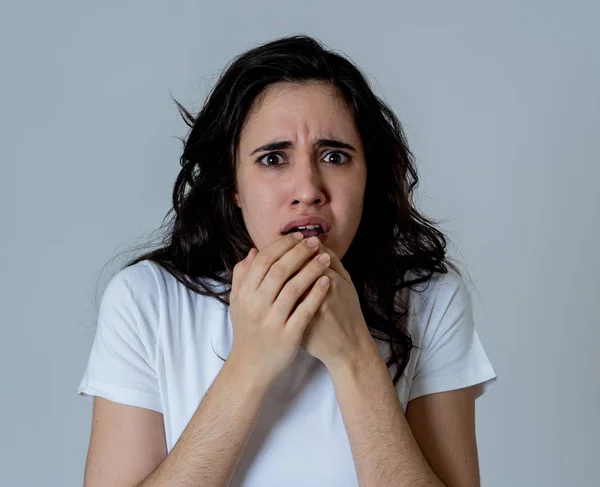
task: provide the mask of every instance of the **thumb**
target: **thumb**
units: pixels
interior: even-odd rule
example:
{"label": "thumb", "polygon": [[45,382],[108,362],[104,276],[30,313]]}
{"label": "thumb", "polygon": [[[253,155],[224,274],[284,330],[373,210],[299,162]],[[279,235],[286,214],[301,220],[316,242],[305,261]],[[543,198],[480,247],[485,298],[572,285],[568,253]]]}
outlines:
{"label": "thumb", "polygon": [[231,290],[231,298],[235,295],[240,284],[244,277],[247,273],[253,260],[257,253],[257,250],[253,247],[252,247],[246,257],[235,265],[233,270]]}

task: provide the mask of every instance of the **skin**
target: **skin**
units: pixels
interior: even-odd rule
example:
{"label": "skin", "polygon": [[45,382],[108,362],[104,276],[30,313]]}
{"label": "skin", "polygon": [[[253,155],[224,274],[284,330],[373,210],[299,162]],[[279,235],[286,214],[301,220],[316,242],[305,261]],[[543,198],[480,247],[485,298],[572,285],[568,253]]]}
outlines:
{"label": "skin", "polygon": [[[362,214],[367,171],[361,138],[353,122],[352,116],[343,99],[333,86],[311,81],[305,84],[277,83],[269,86],[255,104],[248,116],[240,138],[237,155],[235,204],[241,209],[248,232],[259,251],[281,237],[281,231],[287,222],[301,215],[318,214],[326,218],[330,225],[329,235],[324,243],[342,259],[358,230]],[[254,151],[268,143],[289,141],[289,147],[272,153],[266,150]],[[318,144],[318,139],[332,139],[351,145],[355,150]]]}

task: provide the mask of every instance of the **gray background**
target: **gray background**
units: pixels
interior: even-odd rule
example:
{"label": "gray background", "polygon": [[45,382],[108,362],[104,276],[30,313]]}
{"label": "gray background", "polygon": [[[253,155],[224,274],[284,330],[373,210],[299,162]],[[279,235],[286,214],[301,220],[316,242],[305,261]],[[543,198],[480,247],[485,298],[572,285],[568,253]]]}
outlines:
{"label": "gray background", "polygon": [[123,259],[109,260],[147,237],[168,210],[181,144],[175,137],[186,134],[169,94],[196,111],[207,89],[231,57],[259,42],[290,33],[308,33],[350,56],[370,75],[377,93],[390,103],[404,124],[421,173],[420,204],[425,211],[440,220],[454,242],[452,251],[468,269],[473,280],[475,313],[481,337],[500,379],[478,402],[478,436],[483,486],[600,486],[599,456],[599,277],[600,217],[599,168],[600,7],[597,1],[419,2],[392,1],[209,2],[172,1],[1,2],[0,9],[2,171],[0,178],[0,208],[2,219],[0,290],[2,327],[0,346],[0,484],[8,486],[81,486],[91,421],[91,404],[75,395],[93,339],[97,295]]}

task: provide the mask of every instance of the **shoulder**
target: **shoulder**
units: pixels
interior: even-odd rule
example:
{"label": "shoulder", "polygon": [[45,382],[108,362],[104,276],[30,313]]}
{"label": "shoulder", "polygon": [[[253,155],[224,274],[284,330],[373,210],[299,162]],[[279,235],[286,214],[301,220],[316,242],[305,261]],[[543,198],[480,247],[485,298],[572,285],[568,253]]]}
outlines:
{"label": "shoulder", "polygon": [[153,261],[145,260],[131,265],[120,270],[109,282],[105,292],[120,292],[125,291],[138,298],[150,297],[163,299],[168,296],[172,296],[177,293],[189,291],[189,289],[184,285],[163,266]]}
{"label": "shoulder", "polygon": [[411,331],[418,336],[439,332],[458,322],[469,328],[472,326],[472,310],[471,295],[467,281],[454,269],[448,266],[448,271],[444,273],[435,272],[427,282],[418,284],[409,290],[408,297]]}
{"label": "shoulder", "polygon": [[[216,307],[220,310],[223,306],[218,300],[195,291],[191,289],[181,282],[163,266],[153,261],[144,260],[121,270],[112,278],[107,287],[102,302],[102,306],[109,310],[121,311],[138,316],[140,320],[156,323],[161,322],[191,311],[198,312],[206,308]],[[213,289],[220,290],[222,286],[215,280],[206,277],[201,280]]]}
{"label": "shoulder", "polygon": [[[125,291],[133,294],[137,297],[155,297],[163,299],[176,297],[177,295],[188,294],[202,295],[193,291],[181,282],[163,266],[153,261],[145,260],[124,268],[117,272],[109,282],[104,292],[113,294]],[[227,285],[208,277],[202,277],[201,281],[214,291],[219,292],[226,290]]]}
{"label": "shoulder", "polygon": [[160,290],[160,284],[159,279],[161,275],[160,266],[152,262],[147,261],[143,261],[124,268],[119,271],[111,278],[106,287],[103,300],[109,299],[118,301],[133,300],[137,300],[148,297],[158,297]]}
{"label": "shoulder", "polygon": [[140,333],[155,329],[158,325],[162,298],[163,293],[159,281],[159,272],[157,264],[143,261],[119,270],[109,281],[103,293],[99,312],[98,323],[100,329],[113,329],[122,331],[128,329]]}
{"label": "shoulder", "polygon": [[[434,272],[428,281],[414,285],[409,291],[409,295],[413,305],[417,305],[422,308],[434,307],[446,304],[450,301],[460,300],[461,301],[470,300],[470,293],[468,285],[466,281],[459,272],[453,268],[448,266],[446,273]],[[411,279],[417,276],[412,272],[407,275],[407,279]]]}

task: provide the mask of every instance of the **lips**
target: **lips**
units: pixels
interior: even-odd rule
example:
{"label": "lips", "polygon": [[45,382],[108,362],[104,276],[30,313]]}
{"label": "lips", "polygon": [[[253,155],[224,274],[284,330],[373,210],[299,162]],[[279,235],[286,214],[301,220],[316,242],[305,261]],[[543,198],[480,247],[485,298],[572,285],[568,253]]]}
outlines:
{"label": "lips", "polygon": [[329,231],[329,225],[328,221],[324,218],[318,215],[307,215],[292,220],[285,225],[281,233],[284,234],[288,232],[293,228],[298,226],[313,225],[319,224],[323,231],[323,235]]}

